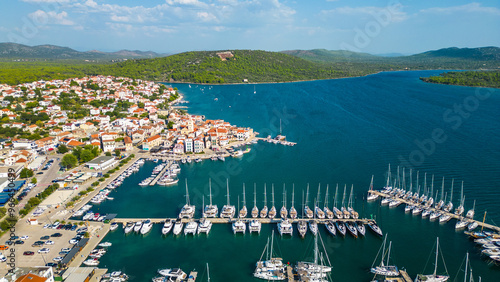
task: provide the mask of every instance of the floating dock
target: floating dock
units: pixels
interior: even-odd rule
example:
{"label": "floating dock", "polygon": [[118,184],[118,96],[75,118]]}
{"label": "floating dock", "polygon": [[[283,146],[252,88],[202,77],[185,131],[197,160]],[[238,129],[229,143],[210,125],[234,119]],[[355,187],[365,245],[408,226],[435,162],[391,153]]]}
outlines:
{"label": "floating dock", "polygon": [[173,163],[172,161],[168,161],[168,162],[159,174],[150,182],[149,186],[154,186],[157,182],[172,165]]}
{"label": "floating dock", "polygon": [[[241,220],[245,222],[248,222],[252,220],[257,220],[264,224],[275,223],[281,222],[281,218],[273,218],[275,219],[267,218],[211,218],[206,218],[215,224],[226,223],[231,223],[238,220]],[[292,223],[296,223],[300,221],[305,221],[307,222],[314,221],[318,223],[323,224],[329,221],[336,222],[338,221],[343,222],[360,222],[366,224],[376,221],[372,219],[293,219],[287,218]],[[126,224],[128,222],[132,222],[143,221],[149,219],[153,223],[163,223],[167,220],[176,220],[179,218],[114,218],[111,222]],[[201,219],[192,219],[184,218],[180,220],[184,223],[192,221],[198,221]]]}

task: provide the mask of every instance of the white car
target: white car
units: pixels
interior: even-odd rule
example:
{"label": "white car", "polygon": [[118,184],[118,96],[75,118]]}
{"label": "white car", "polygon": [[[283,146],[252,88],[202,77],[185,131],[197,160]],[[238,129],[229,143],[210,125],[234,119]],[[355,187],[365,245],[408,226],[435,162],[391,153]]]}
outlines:
{"label": "white car", "polygon": [[49,240],[44,243],[47,245],[54,245],[54,241]]}
{"label": "white car", "polygon": [[25,236],[21,236],[20,239],[23,240],[28,240],[29,238],[29,236],[27,235],[23,235]]}
{"label": "white car", "polygon": [[51,224],[46,224],[42,227],[44,228],[48,228],[51,227]]}
{"label": "white car", "polygon": [[59,262],[63,260],[63,257],[59,256],[60,257],[56,257],[53,259],[54,260],[52,261]]}
{"label": "white car", "polygon": [[0,252],[0,262],[4,262],[7,261],[6,257],[2,254]]}
{"label": "white car", "polygon": [[76,244],[80,241],[74,238],[70,240],[69,243],[74,245],[75,244]]}
{"label": "white car", "polygon": [[71,250],[71,248],[63,248],[62,247],[61,252],[70,252]]}
{"label": "white car", "polygon": [[39,250],[38,249],[38,253],[42,254],[46,254],[50,252],[50,249],[48,248],[43,248]]}

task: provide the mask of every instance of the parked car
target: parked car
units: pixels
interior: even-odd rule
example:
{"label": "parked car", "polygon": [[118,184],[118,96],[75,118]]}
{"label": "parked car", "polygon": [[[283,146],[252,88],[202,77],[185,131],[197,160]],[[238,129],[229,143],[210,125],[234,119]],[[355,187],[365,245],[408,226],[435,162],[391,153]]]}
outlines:
{"label": "parked car", "polygon": [[63,235],[60,233],[55,233],[51,235],[49,236],[51,237],[60,237]]}
{"label": "parked car", "polygon": [[34,247],[38,247],[44,245],[45,242],[43,241],[37,241],[33,243],[32,246]]}
{"label": "parked car", "polygon": [[43,248],[39,250],[38,249],[38,253],[42,254],[46,254],[50,252],[50,249],[48,248]]}
{"label": "parked car", "polygon": [[4,262],[8,260],[7,259],[4,255],[0,253],[0,262]]}
{"label": "parked car", "polygon": [[57,265],[59,264],[50,262],[45,264],[47,265],[45,266],[53,267],[57,267]]}
{"label": "parked car", "polygon": [[46,235],[47,236],[43,236],[39,239],[42,240],[46,240],[50,239],[50,236]]}
{"label": "parked car", "polygon": [[16,245],[19,245],[24,244],[24,241],[22,240],[17,240],[13,243]]}
{"label": "parked car", "polygon": [[71,248],[63,248],[62,247],[61,252],[65,252],[69,253],[71,250]]}
{"label": "parked car", "polygon": [[34,255],[34,252],[32,251],[25,251],[23,254],[23,255],[28,256]]}
{"label": "parked car", "polygon": [[76,224],[72,226],[70,230],[73,231],[74,231],[78,228]]}
{"label": "parked car", "polygon": [[63,257],[62,256],[59,256],[52,259],[54,260],[52,261],[59,262],[63,260]]}
{"label": "parked car", "polygon": [[29,236],[27,235],[22,236],[20,238],[21,240],[25,240],[29,239]]}
{"label": "parked car", "polygon": [[54,245],[54,241],[49,240],[44,243],[47,245]]}
{"label": "parked car", "polygon": [[8,250],[9,248],[9,246],[5,245],[0,245],[0,250]]}

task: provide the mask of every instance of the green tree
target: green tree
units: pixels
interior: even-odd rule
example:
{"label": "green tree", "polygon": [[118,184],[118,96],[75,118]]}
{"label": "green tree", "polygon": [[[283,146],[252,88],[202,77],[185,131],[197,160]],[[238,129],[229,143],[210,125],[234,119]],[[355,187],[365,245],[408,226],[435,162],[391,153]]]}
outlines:
{"label": "green tree", "polygon": [[107,156],[111,156],[111,152],[106,152],[105,155]]}
{"label": "green tree", "polygon": [[37,184],[37,178],[32,178],[31,181],[31,183],[36,184]]}
{"label": "green tree", "polygon": [[80,155],[80,162],[87,162],[93,159],[94,157],[91,151],[87,149],[86,149],[82,150],[82,151]]}
{"label": "green tree", "polygon": [[20,174],[20,177],[23,178],[28,178],[33,176],[34,174],[32,170],[25,168],[23,168]]}
{"label": "green tree", "polygon": [[68,152],[69,150],[67,146],[63,144],[62,144],[58,146],[57,152],[61,154],[64,154]]}
{"label": "green tree", "polygon": [[122,152],[118,149],[115,149],[114,152],[117,157],[120,157],[121,153]]}
{"label": "green tree", "polygon": [[71,154],[65,154],[61,160],[61,166],[69,168],[74,167],[77,165],[78,161],[77,157],[75,155]]}

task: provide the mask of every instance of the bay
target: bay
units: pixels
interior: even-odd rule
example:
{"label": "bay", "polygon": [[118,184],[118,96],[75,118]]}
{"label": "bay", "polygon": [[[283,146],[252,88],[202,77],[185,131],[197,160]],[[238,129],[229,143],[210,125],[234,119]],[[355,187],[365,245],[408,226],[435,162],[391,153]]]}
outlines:
{"label": "bay", "polygon": [[[291,205],[291,190],[295,187],[295,207],[300,211],[303,191],[310,185],[310,207],[321,186],[320,206],[324,205],[325,189],[329,184],[329,204],[333,203],[335,186],[339,183],[338,205],[342,199],[343,186],[354,187],[354,205],[362,217],[374,216],[393,244],[392,256],[398,266],[406,268],[412,278],[427,265],[426,272],[432,272],[432,262],[428,262],[435,239],[439,236],[448,271],[452,278],[461,281],[465,253],[470,252],[474,276],[482,275],[483,281],[500,281],[500,269],[480,256],[480,250],[461,232],[454,231],[454,221],[442,224],[405,213],[402,207],[392,209],[363,201],[373,174],[376,188],[384,187],[387,167],[391,163],[393,176],[398,165],[413,169],[413,178],[419,170],[421,186],[426,172],[429,185],[431,174],[435,175],[434,189],[441,189],[441,179],[445,176],[445,191],[450,195],[451,178],[455,179],[453,202],[458,206],[460,195],[460,183],[464,181],[465,208],[469,210],[476,199],[476,218],[482,219],[483,211],[488,210],[487,223],[500,223],[499,190],[500,171],[499,90],[429,84],[420,81],[418,77],[438,74],[442,71],[409,71],[405,72],[386,72],[359,78],[276,84],[261,84],[253,85],[202,85],[174,84],[189,102],[188,113],[205,115],[207,119],[222,119],[236,125],[252,127],[263,137],[279,134],[281,121],[281,132],[298,145],[290,147],[260,142],[252,146],[252,151],[241,158],[181,165],[179,186],[165,187],[156,186],[143,188],[136,184],[151,173],[154,163],[147,161],[142,171],[132,176],[112,194],[115,200],[102,203],[94,211],[116,213],[123,218],[176,217],[180,208],[185,202],[185,185],[187,180],[192,203],[201,208],[203,197],[208,195],[208,182],[211,178],[214,201],[221,207],[226,201],[226,179],[229,179],[231,203],[237,205],[238,195],[242,199],[242,187],[245,182],[247,207],[253,207],[253,186],[257,188],[257,206],[262,207],[264,183],[267,187],[268,207],[271,199],[271,188],[274,184],[276,206],[281,208],[284,183],[287,191],[287,207]],[[123,270],[132,276],[134,281],[148,281],[155,276],[158,268],[181,267],[186,271],[197,269],[202,277],[199,281],[206,281],[205,263],[209,263],[212,281],[257,281],[251,275],[274,225],[265,225],[260,235],[233,235],[229,225],[215,225],[209,236],[184,237],[162,236],[158,225],[146,236],[124,235],[120,228],[106,237],[114,244],[101,260],[101,267]],[[380,238],[368,232],[365,238],[335,238],[328,235],[324,228],[320,228],[327,252],[333,264],[333,281],[367,281],[372,277],[368,271],[382,242]],[[312,235],[301,241],[295,229],[294,238],[277,238],[275,245],[286,262],[293,262],[312,258]]]}

